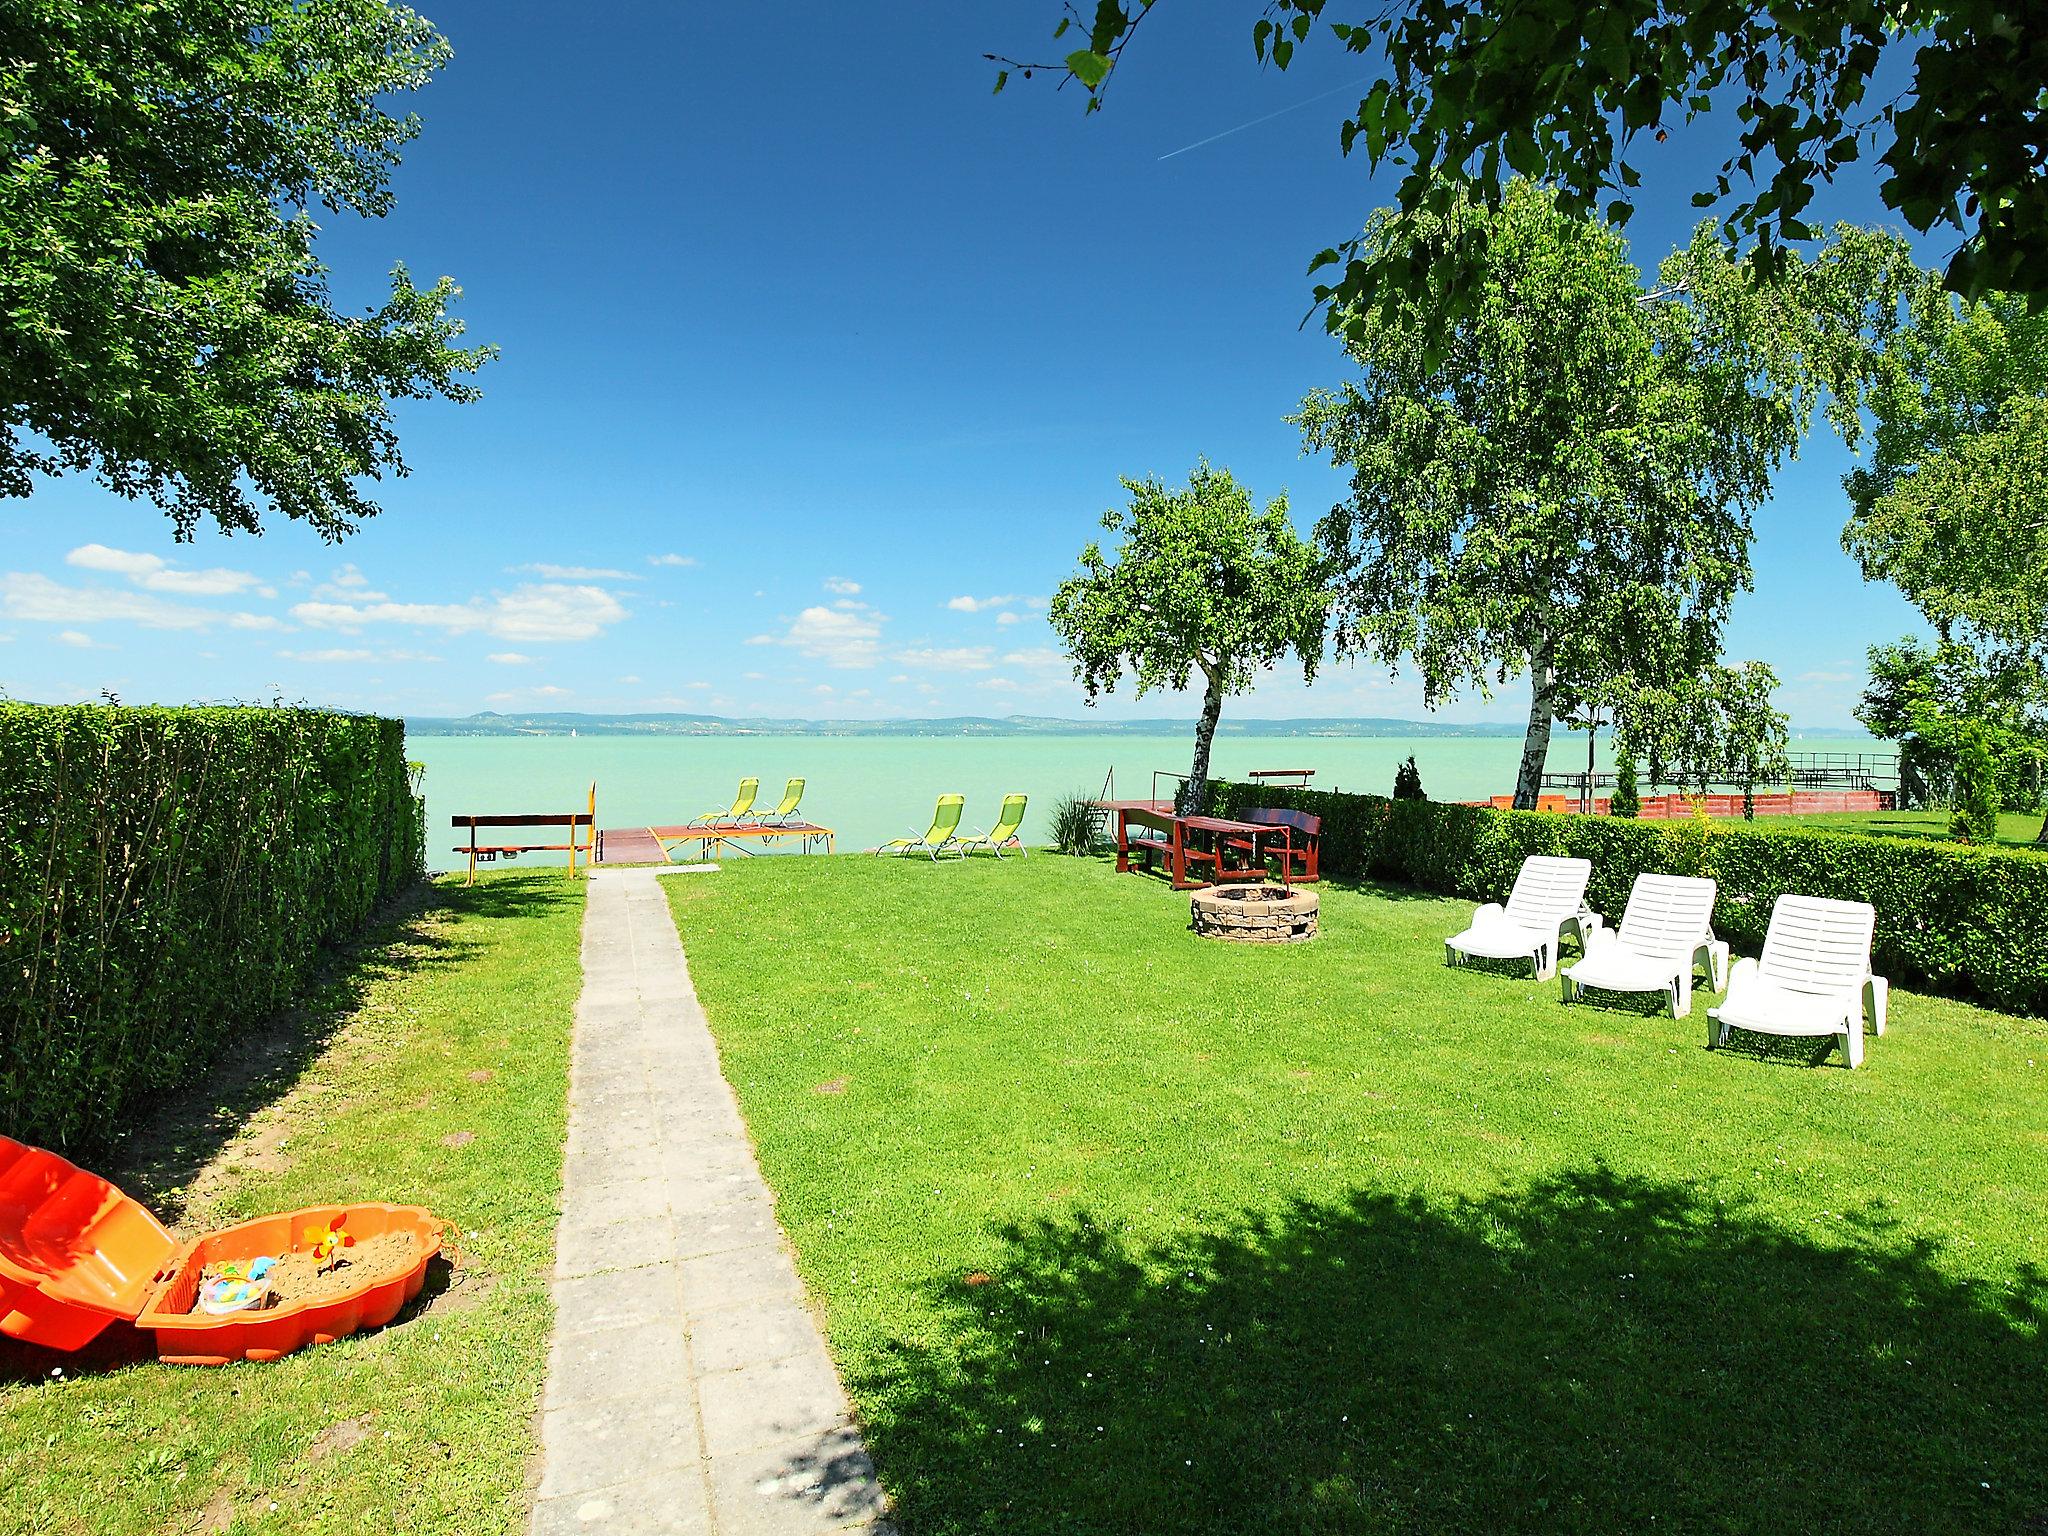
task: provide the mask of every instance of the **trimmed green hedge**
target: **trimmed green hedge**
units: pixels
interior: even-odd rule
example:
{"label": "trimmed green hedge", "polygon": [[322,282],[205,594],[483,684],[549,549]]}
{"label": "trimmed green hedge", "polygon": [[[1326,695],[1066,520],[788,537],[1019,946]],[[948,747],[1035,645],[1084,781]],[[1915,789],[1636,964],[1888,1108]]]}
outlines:
{"label": "trimmed green hedge", "polygon": [[1378,796],[1216,783],[1211,804],[1229,816],[1259,805],[1295,807],[1323,817],[1322,869],[1339,878],[1388,880],[1477,901],[1503,901],[1524,858],[1535,853],[1585,857],[1594,865],[1589,904],[1616,921],[1637,873],[1709,874],[1718,884],[1716,931],[1739,949],[1759,950],[1776,896],[1793,893],[1870,902],[1878,912],[1874,966],[1894,981],[1984,999],[2007,1009],[2048,1014],[2048,855],[1800,828],[1764,829],[1744,823],[1650,822],[1428,802],[1398,802]]}
{"label": "trimmed green hedge", "polygon": [[0,703],[0,1132],[60,1147],[106,1139],[136,1101],[185,1081],[249,1025],[293,1001],[326,943],[360,928],[383,900],[425,876],[423,810],[408,786],[402,722],[295,708],[53,707]]}

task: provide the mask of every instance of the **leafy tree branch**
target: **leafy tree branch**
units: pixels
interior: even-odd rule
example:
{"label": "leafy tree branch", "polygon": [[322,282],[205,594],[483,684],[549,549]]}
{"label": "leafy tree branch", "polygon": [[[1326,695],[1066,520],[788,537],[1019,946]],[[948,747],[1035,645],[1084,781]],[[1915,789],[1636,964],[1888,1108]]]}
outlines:
{"label": "leafy tree branch", "polygon": [[463,327],[450,311],[459,290],[446,277],[422,289],[397,265],[384,303],[358,316],[336,311],[315,248],[314,209],[375,218],[391,208],[391,173],[420,124],[386,109],[387,98],[421,88],[450,54],[447,43],[417,12],[386,0],[0,0],[0,310],[0,496],[27,496],[37,474],[88,473],[124,496],[149,498],[171,515],[181,538],[209,518],[225,530],[256,532],[268,508],[336,540],[377,510],[358,482],[404,472],[391,406],[400,399],[475,399],[471,376],[492,350],[457,346]]}

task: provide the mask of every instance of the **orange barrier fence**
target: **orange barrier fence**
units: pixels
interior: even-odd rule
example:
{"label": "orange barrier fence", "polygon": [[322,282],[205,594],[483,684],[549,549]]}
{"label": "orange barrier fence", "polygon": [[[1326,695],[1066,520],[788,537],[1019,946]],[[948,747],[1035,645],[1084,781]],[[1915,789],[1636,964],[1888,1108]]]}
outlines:
{"label": "orange barrier fence", "polygon": [[[1857,791],[1796,791],[1789,793],[1758,793],[1753,797],[1756,816],[1885,811],[1893,809],[1894,796],[1887,791],[1861,790]],[[1639,817],[1648,820],[1680,819],[1690,814],[1693,799],[1683,794],[1641,796]],[[1742,795],[1714,794],[1697,798],[1709,817],[1742,816],[1744,808]],[[1582,804],[1577,796],[1551,794],[1539,797],[1537,811],[1574,814]],[[1487,803],[1496,808],[1512,808],[1513,795],[1495,795]],[[1595,815],[1609,815],[1610,800],[1603,796],[1592,801]]]}

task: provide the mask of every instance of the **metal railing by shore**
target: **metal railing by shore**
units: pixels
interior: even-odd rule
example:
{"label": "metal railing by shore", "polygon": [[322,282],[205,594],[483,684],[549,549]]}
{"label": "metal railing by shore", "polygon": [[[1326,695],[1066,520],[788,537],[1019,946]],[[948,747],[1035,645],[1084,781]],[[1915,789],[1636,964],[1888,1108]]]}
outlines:
{"label": "metal railing by shore", "polygon": [[[1786,775],[1758,788],[1895,792],[1899,784],[1899,758],[1897,752],[1789,752]],[[1612,771],[1584,772],[1544,773],[1540,786],[1547,791],[1562,791],[1585,798],[1614,787],[1618,776]],[[1689,770],[1670,769],[1663,784],[1696,785],[1703,781]],[[1706,787],[1739,790],[1744,787],[1728,779],[1709,775],[1704,780]],[[1644,787],[1652,792],[1662,787],[1643,780]]]}

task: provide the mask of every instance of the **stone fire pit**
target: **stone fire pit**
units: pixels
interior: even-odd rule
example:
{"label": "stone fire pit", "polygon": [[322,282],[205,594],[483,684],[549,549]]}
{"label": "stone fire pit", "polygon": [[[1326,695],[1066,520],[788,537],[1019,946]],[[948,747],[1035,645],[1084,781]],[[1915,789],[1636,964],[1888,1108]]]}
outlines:
{"label": "stone fire pit", "polygon": [[1192,893],[1192,926],[1197,933],[1208,937],[1254,943],[1291,943],[1312,940],[1317,934],[1319,902],[1315,892],[1269,884],[1212,886]]}

